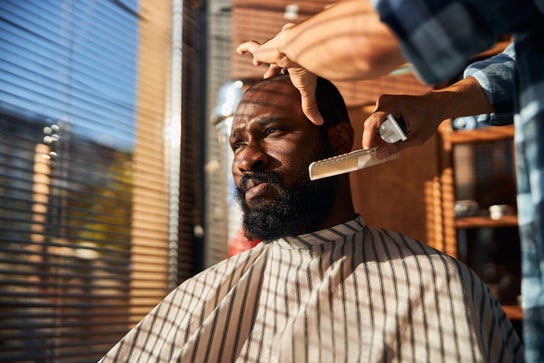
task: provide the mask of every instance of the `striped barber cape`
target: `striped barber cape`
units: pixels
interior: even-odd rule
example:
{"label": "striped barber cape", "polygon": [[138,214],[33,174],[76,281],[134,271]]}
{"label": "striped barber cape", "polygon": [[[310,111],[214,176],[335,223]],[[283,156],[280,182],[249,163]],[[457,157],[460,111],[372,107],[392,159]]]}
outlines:
{"label": "striped barber cape", "polygon": [[369,228],[358,217],[346,223],[313,233],[261,243],[252,249],[219,263],[188,280],[173,291],[111,350],[100,362],[402,362],[523,362],[523,347],[513,327],[498,303],[481,280],[463,264],[423,244],[395,232]]}

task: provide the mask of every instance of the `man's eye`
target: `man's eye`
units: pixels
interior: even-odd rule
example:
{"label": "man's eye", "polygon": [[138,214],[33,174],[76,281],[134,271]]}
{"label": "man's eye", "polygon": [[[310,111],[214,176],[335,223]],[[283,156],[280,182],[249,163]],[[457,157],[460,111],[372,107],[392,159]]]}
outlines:
{"label": "man's eye", "polygon": [[236,142],[231,144],[231,148],[234,152],[235,151],[242,147],[245,144],[242,142]]}
{"label": "man's eye", "polygon": [[267,136],[271,134],[275,133],[279,131],[279,129],[275,127],[271,127],[266,129],[265,128],[265,133]]}

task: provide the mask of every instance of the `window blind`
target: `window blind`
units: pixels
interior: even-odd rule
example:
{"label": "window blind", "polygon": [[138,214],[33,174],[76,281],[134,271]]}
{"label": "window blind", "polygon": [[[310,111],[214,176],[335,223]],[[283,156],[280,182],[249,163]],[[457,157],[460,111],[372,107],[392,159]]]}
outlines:
{"label": "window blind", "polygon": [[171,158],[180,158],[172,153],[164,127],[168,120],[171,61],[171,1],[105,0],[88,1],[68,0],[2,0],[0,4],[0,163],[0,362],[95,362],[170,290],[168,271],[177,269],[177,262],[169,258],[175,237],[169,232],[169,219],[176,210],[171,208]]}

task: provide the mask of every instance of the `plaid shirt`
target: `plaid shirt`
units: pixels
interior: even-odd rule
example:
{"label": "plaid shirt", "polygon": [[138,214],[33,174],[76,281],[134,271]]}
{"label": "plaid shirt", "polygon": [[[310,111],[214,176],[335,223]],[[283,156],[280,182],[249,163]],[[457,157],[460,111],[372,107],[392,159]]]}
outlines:
{"label": "plaid shirt", "polygon": [[415,362],[522,362],[523,347],[510,322],[485,284],[463,264],[425,245],[394,232],[368,228],[359,217],[341,225],[309,234],[262,243],[251,249],[215,265],[183,283],[168,296],[102,359],[101,363],[116,362]]}
{"label": "plaid shirt", "polygon": [[515,53],[511,47],[505,53],[489,62],[474,65],[468,72],[476,77],[499,113],[514,112],[517,171],[518,207],[522,254],[522,293],[524,297],[524,339],[527,362],[544,362],[544,0],[466,0],[374,0],[376,8],[383,19],[399,37],[404,54],[413,65],[420,78],[429,83],[436,83],[448,80],[463,70],[470,56],[484,50],[493,44],[499,35],[514,34]]}

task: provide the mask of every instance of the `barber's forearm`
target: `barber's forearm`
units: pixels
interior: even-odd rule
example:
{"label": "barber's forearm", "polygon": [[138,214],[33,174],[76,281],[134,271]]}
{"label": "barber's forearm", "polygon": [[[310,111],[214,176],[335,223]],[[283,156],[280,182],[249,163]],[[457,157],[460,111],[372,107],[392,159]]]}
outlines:
{"label": "barber's forearm", "polygon": [[331,80],[356,80],[373,78],[387,74],[405,62],[395,37],[386,25],[381,22],[378,15],[368,0],[342,1],[294,27],[282,31],[280,49],[288,58],[314,73]]}
{"label": "barber's forearm", "polygon": [[467,77],[443,89],[435,90],[431,92],[426,96],[432,101],[428,103],[436,106],[436,112],[440,115],[440,119],[443,119],[491,113],[495,112],[493,106],[490,102],[485,93],[476,79],[472,77]]}
{"label": "barber's forearm", "polygon": [[378,98],[375,110],[364,122],[364,127],[362,139],[362,148],[369,148],[375,146],[378,140],[377,133],[380,124],[384,121],[387,114],[391,114],[397,117],[402,117],[406,123],[408,140],[402,143],[394,144],[382,144],[378,150],[378,157],[382,158],[395,152],[411,147],[421,145],[435,134],[437,128],[444,119],[483,114],[494,112],[492,106],[477,80],[470,76],[454,84],[439,90],[434,90],[422,95],[383,95]]}

